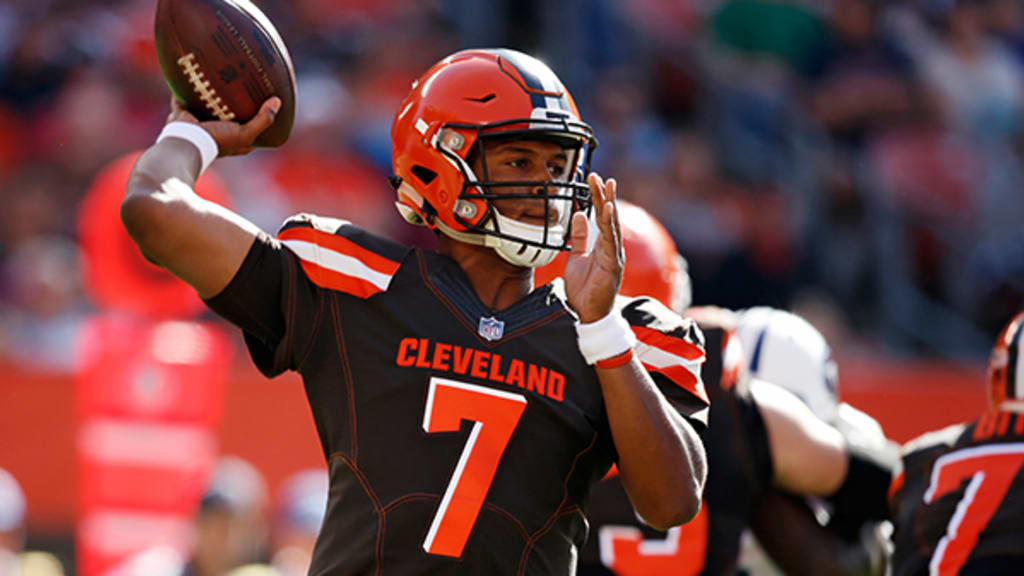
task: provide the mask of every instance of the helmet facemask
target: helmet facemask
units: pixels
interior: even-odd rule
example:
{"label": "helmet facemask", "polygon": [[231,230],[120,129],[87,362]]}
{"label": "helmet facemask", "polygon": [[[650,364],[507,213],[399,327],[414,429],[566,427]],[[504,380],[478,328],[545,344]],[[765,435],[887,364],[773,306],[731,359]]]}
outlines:
{"label": "helmet facemask", "polygon": [[[433,145],[462,173],[462,187],[453,208],[455,221],[467,228],[465,232],[452,230],[442,224],[438,225],[444,233],[458,240],[491,247],[505,260],[516,266],[537,267],[549,263],[558,253],[569,249],[571,215],[578,210],[589,214],[591,206],[590,191],[583,178],[589,170],[590,155],[597,144],[588,125],[564,120],[531,119],[480,125],[448,124],[436,133]],[[557,142],[567,152],[566,179],[540,181],[506,181],[492,180],[487,169],[486,143],[499,140],[543,140]],[[504,202],[540,199],[544,201],[544,224],[535,224],[518,221],[502,213],[500,207]],[[479,158],[482,169],[479,179],[469,163],[475,156]],[[472,144],[470,152],[462,152],[468,140],[461,134],[470,130]],[[521,189],[504,193],[502,189]]]}

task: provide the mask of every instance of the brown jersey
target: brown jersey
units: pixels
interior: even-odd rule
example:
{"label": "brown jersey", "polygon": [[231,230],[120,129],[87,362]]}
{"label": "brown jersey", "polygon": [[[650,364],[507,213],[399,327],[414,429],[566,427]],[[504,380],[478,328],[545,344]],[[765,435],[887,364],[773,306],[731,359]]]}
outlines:
{"label": "brown jersey", "polygon": [[895,525],[893,569],[894,576],[939,575],[997,575],[1024,574],[1024,413],[995,410],[968,424],[961,424],[926,434],[908,443],[903,450],[903,470],[895,479],[890,493]]}
{"label": "brown jersey", "polygon": [[[496,312],[480,302],[458,264],[438,253],[409,249],[340,220],[301,216],[288,221],[276,240],[260,235],[232,283],[209,306],[242,328],[254,362],[269,377],[290,369],[300,372],[330,473],[329,503],[309,574],[318,575],[377,574],[571,574],[588,531],[586,511],[591,488],[617,459],[598,378],[578,350],[573,317],[557,285],[539,288],[509,308]],[[697,327],[646,298],[627,302],[621,310],[640,338],[637,353],[666,397],[700,430],[707,401],[698,372],[704,356]]]}
{"label": "brown jersey", "polygon": [[584,548],[580,569],[582,576],[687,576],[731,574],[735,572],[740,550],[741,537],[757,498],[771,483],[772,465],[766,430],[760,413],[745,382],[736,382],[742,354],[738,347],[738,339],[730,332],[717,328],[705,328],[707,356],[703,374],[711,404],[708,428],[703,435],[708,461],[708,473],[702,507],[696,518],[684,525],[662,532],[645,525],[637,516],[621,483],[617,478],[608,478],[594,489],[590,514],[593,535]]}

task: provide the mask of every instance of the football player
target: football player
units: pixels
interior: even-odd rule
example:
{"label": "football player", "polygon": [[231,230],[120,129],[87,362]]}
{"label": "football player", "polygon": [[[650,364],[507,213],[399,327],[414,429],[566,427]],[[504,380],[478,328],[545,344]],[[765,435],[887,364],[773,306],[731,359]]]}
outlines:
{"label": "football player", "polygon": [[[661,575],[732,574],[737,568],[744,528],[760,514],[785,512],[792,525],[770,524],[778,539],[771,539],[769,552],[788,567],[805,574],[880,574],[883,565],[877,541],[846,543],[822,530],[806,505],[798,499],[792,503],[782,491],[824,497],[836,515],[844,515],[853,523],[887,516],[886,493],[892,468],[883,455],[846,440],[835,424],[838,411],[835,390],[835,367],[823,336],[808,323],[792,314],[775,310],[766,316],[760,308],[749,315],[716,308],[699,308],[687,312],[698,318],[706,339],[707,357],[703,374],[711,404],[709,427],[703,437],[708,454],[709,472],[703,507],[694,521],[666,532],[654,529],[638,519],[617,479],[611,477],[595,489],[590,516],[593,535],[584,549],[580,574]],[[669,235],[660,223],[643,209],[620,202],[620,219],[626,258],[622,292],[634,296],[650,292],[680,311],[689,305],[690,294],[684,266]],[[765,380],[785,377],[792,388],[821,400],[822,415],[829,415],[829,421],[819,418],[794,392]],[[558,277],[558,260],[537,274],[540,279]],[[743,345],[748,334],[755,337],[746,352]],[[800,563],[787,561],[798,554],[806,559]],[[798,533],[803,539],[785,538]],[[789,368],[776,374],[776,367]],[[827,554],[809,554],[819,549]]]}
{"label": "football player", "polygon": [[1024,312],[1019,312],[1007,325],[997,339],[989,361],[988,390],[990,409],[976,420],[927,433],[903,446],[902,469],[893,480],[891,500],[895,525],[893,567],[894,576],[939,575],[1000,575],[1021,574],[1024,569],[1024,410],[1024,371],[1021,364],[1024,327]]}
{"label": "football player", "polygon": [[[218,155],[242,154],[272,121],[280,100],[270,99],[249,123],[198,122],[175,103],[163,133],[135,165],[121,210],[124,223],[145,254],[194,286],[211,308],[241,328],[254,363],[269,377],[293,369],[301,374],[330,474],[329,502],[309,574],[570,574],[587,534],[585,512],[591,488],[616,463],[632,503],[648,523],[665,529],[691,519],[699,508],[706,461],[698,435],[707,401],[698,372],[704,355],[695,323],[648,313],[657,303],[641,300],[613,309],[623,260],[615,198],[617,183],[587,172],[596,140],[564,86],[545,64],[512,50],[469,50],[442,59],[417,81],[396,115],[391,133],[398,209],[407,220],[437,231],[437,251],[412,249],[338,219],[301,214],[288,220],[274,239],[243,218],[196,196],[192,188],[202,169]],[[532,268],[548,263],[559,251],[570,251],[564,282],[533,290]],[[644,370],[629,322],[641,322],[647,352],[658,356],[657,369]],[[586,212],[592,205],[598,228],[588,231]]]}
{"label": "football player", "polygon": [[[779,385],[799,398],[820,420],[829,424],[839,432],[848,450],[876,460],[886,466],[896,466],[898,446],[886,438],[880,424],[870,416],[838,398],[838,373],[827,342],[821,334],[803,318],[781,310],[765,307],[756,307],[738,312],[735,318],[737,334],[743,346],[747,377]],[[879,510],[867,518],[859,507],[834,508],[822,499],[791,493],[786,489],[792,483],[784,479],[758,496],[748,523],[763,549],[786,574],[883,574],[891,548],[888,538],[891,527]],[[758,547],[748,546],[742,555],[756,561]],[[875,483],[874,490],[881,490],[881,484]]]}

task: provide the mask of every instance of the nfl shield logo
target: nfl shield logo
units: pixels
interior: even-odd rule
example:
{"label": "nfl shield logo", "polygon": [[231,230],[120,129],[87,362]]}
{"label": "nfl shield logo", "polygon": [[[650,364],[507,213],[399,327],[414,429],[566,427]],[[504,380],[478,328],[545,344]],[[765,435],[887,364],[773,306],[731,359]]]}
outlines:
{"label": "nfl shield logo", "polygon": [[484,338],[491,341],[499,340],[503,336],[504,328],[504,322],[491,317],[481,317],[478,328],[478,333]]}

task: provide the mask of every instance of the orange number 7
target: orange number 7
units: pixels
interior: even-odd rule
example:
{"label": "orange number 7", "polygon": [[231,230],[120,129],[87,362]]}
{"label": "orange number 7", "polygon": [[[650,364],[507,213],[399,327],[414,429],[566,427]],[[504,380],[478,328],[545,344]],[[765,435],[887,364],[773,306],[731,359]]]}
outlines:
{"label": "orange number 7", "polygon": [[495,474],[502,455],[528,402],[522,395],[435,377],[431,379],[422,427],[427,433],[458,432],[463,419],[474,421],[473,426],[423,544],[423,549],[428,553],[456,557],[460,556],[471,532]]}
{"label": "orange number 7", "polygon": [[933,467],[930,484],[922,499],[927,505],[956,488],[966,479],[971,478],[948,524],[946,533],[939,542],[929,564],[930,574],[943,576],[957,574],[966,562],[980,534],[999,507],[1024,461],[1024,443],[979,446],[952,452],[937,459]]}

